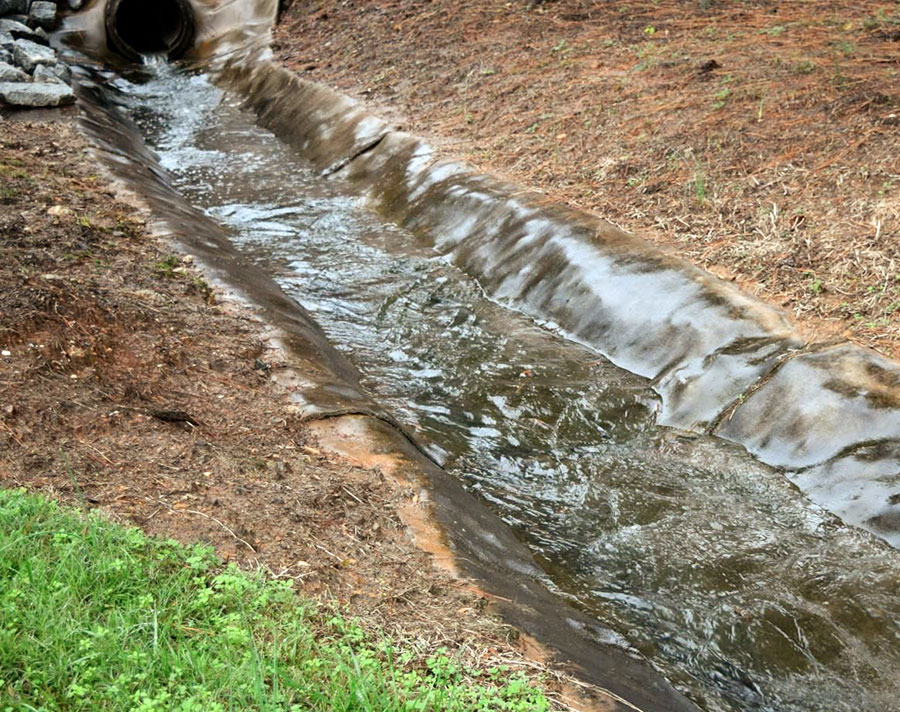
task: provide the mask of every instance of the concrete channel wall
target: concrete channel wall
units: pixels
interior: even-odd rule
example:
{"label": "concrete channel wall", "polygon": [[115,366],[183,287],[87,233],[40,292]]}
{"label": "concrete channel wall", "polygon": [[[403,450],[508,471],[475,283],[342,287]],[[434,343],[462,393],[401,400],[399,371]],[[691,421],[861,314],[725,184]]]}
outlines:
{"label": "concrete channel wall", "polygon": [[[393,129],[345,96],[305,80],[264,59],[276,0],[190,0],[197,22],[196,42],[186,57],[216,71],[221,82],[243,97],[261,120],[327,176],[335,176],[391,220],[407,228],[449,260],[476,278],[490,295],[596,349],[618,365],[649,379],[659,396],[658,421],[663,425],[717,436],[739,443],[765,462],[781,469],[816,502],[900,547],[900,366],[850,344],[805,344],[783,313],[596,217],[555,204],[544,195],[476,173],[460,162],[441,160],[426,141]],[[307,419],[348,428],[373,452],[399,455],[429,482],[434,512],[461,569],[492,595],[506,619],[581,667],[583,678],[615,693],[608,709],[671,712],[696,708],[644,662],[608,642],[609,631],[553,593],[531,554],[483,502],[464,491],[457,480],[425,458],[396,422],[359,387],[359,374],[329,343],[314,320],[230,244],[219,226],[179,197],[135,128],[103,99],[102,78],[81,77],[77,87],[85,124],[115,176],[141,195],[155,216],[178,228],[180,242],[213,272],[255,304],[293,357],[299,381],[291,387]],[[100,28],[104,0],[94,0],[69,28],[103,57],[107,41]]]}
{"label": "concrete channel wall", "polygon": [[270,336],[289,356],[290,372],[278,375],[300,413],[326,450],[357,457],[361,452],[374,462],[390,462],[390,468],[405,481],[427,483],[423,496],[459,571],[477,582],[506,621],[557,653],[560,659],[576,666],[580,677],[598,687],[597,708],[614,712],[694,712],[698,709],[635,652],[619,644],[615,633],[553,592],[551,583],[530,552],[509,527],[478,498],[466,491],[459,481],[427,458],[394,418],[360,388],[358,371],[335,349],[311,315],[279,288],[270,275],[246,258],[230,242],[222,227],[186,201],[173,187],[165,170],[143,141],[139,129],[120,112],[104,92],[103,80],[79,72],[75,83],[84,127],[110,173],[162,225],[182,250],[195,256],[209,277],[226,286],[251,307],[271,330]]}
{"label": "concrete channel wall", "polygon": [[600,352],[621,367],[650,379],[660,398],[659,424],[718,436],[742,445],[763,462],[782,469],[816,504],[900,547],[900,365],[850,343],[808,344],[794,331],[784,313],[741,292],[736,287],[592,215],[554,203],[545,196],[476,172],[461,163],[439,159],[426,140],[395,130],[344,95],[301,78],[272,62],[235,62],[222,69],[220,82],[244,96],[263,124],[295,148],[323,174],[342,178],[386,217],[408,229],[479,281],[490,295]]}

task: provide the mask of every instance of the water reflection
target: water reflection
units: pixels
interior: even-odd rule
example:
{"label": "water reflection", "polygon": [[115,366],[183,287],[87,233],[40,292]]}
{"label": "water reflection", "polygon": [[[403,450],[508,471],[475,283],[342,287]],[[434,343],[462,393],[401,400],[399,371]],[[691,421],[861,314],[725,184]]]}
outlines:
{"label": "water reflection", "polygon": [[198,75],[185,75],[163,67],[147,82],[118,82],[126,106],[188,197],[229,227],[236,243],[275,273],[283,287],[309,309],[365,375],[365,386],[415,429],[432,453],[485,499],[530,544],[558,590],[617,632],[622,643],[637,648],[702,707],[711,710],[896,710],[895,679],[900,657],[900,601],[896,598],[900,553],[809,504],[781,474],[759,465],[734,445],[654,426],[657,401],[645,380],[619,370],[601,357],[485,297],[478,285],[402,230],[381,222],[333,184],[315,178],[305,165]]}

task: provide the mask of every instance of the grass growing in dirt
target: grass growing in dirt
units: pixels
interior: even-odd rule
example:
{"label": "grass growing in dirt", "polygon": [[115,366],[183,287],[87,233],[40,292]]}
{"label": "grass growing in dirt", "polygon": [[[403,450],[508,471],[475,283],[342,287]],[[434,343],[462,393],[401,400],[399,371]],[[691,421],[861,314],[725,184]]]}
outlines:
{"label": "grass growing in dirt", "polygon": [[547,698],[504,669],[464,670],[449,654],[420,655],[414,645],[400,644],[369,633],[339,613],[298,597],[288,581],[273,580],[223,565],[210,548],[148,538],[139,530],[114,524],[95,514],[83,514],[18,490],[0,492],[0,710],[168,710],[214,712],[218,710],[535,710],[549,710]]}

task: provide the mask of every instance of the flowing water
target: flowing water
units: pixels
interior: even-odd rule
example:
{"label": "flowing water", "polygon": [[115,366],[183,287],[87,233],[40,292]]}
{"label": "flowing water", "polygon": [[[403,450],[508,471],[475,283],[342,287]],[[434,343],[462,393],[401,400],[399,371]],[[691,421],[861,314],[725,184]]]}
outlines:
{"label": "flowing water", "polygon": [[233,241],[274,275],[285,290],[312,312],[334,342],[363,373],[366,388],[410,426],[432,456],[487,501],[532,549],[556,591],[615,631],[612,641],[637,650],[703,709],[797,711],[900,710],[900,552],[809,504],[782,474],[757,463],[736,445],[655,426],[656,399],[646,380],[622,371],[595,353],[485,296],[478,284],[401,229],[383,222],[338,182],[324,180],[204,77],[162,66],[110,81],[110,94],[136,122],[183,194],[227,227]]}

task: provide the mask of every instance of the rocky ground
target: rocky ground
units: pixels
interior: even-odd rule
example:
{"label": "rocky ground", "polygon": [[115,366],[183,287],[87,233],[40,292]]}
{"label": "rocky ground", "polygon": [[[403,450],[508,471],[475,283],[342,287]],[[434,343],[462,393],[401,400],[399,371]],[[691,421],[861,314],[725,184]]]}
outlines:
{"label": "rocky ground", "polygon": [[304,77],[337,87],[414,134],[429,136],[448,156],[464,156],[471,164],[547,192],[552,197],[595,212],[792,312],[809,339],[848,338],[892,356],[900,356],[900,99],[900,5],[892,1],[671,0],[602,2],[591,0],[473,0],[294,0],[285,10],[275,39],[278,56]]}
{"label": "rocky ground", "polygon": [[85,0],[59,0],[59,6],[55,0],[0,0],[0,106],[25,108],[56,107],[74,103],[75,98],[70,85],[70,73],[67,66],[59,60],[56,50],[51,47],[48,33],[55,28],[60,11],[71,11],[80,9]]}

